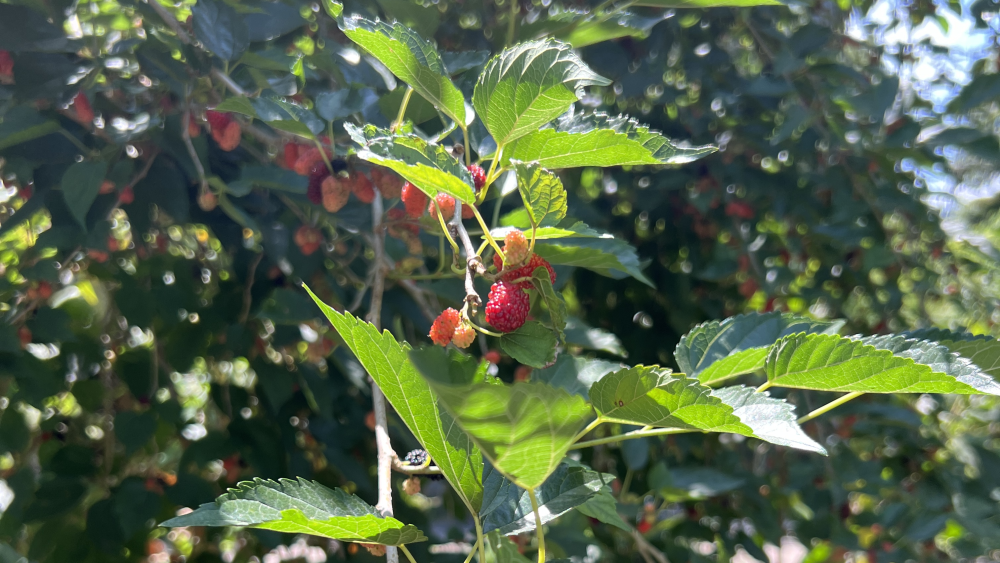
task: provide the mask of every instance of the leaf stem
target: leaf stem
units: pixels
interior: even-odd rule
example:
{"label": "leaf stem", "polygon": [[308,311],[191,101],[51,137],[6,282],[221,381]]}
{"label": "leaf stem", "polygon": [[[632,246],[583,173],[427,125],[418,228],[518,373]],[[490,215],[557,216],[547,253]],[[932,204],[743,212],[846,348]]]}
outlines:
{"label": "leaf stem", "polygon": [[394,134],[402,124],[409,101],[414,91],[412,87],[408,85],[403,97],[397,116],[391,127],[391,130]]}
{"label": "leaf stem", "polygon": [[457,122],[453,122],[440,132],[434,139],[434,143],[438,144],[450,135],[457,127]]}
{"label": "leaf stem", "polygon": [[332,167],[332,163],[327,154],[325,149],[321,143],[318,138],[313,137],[312,139],[314,143],[319,151],[322,158],[326,166],[331,175],[335,174]]}
{"label": "leaf stem", "polygon": [[473,514],[473,517],[476,530],[479,553],[479,563],[486,563],[485,552],[485,541],[481,521],[477,515]]}
{"label": "leaf stem", "polygon": [[64,128],[60,128],[59,133],[61,134],[75,145],[82,152],[86,155],[92,157],[96,156],[100,154],[84,144],[77,138]]}
{"label": "leaf stem", "polygon": [[829,403],[818,408],[798,419],[796,423],[800,424],[809,421],[815,418],[864,394],[863,392],[851,392]]}
{"label": "leaf stem", "polygon": [[408,549],[405,545],[402,544],[398,546],[399,548],[404,554],[407,558],[410,563],[416,563],[416,562],[414,558]]}
{"label": "leaf stem", "polygon": [[470,320],[470,324],[477,330],[482,333],[487,335],[499,338],[504,334],[495,332],[485,329],[478,325],[474,323]]}
{"label": "leaf stem", "polygon": [[577,434],[573,441],[575,443],[581,439],[605,421],[600,417],[598,417]]}
{"label": "leaf stem", "polygon": [[[504,146],[498,146],[497,150],[494,153],[494,157],[492,161],[489,169],[487,173],[487,177],[485,186],[487,186],[491,185],[497,178],[495,175],[498,164],[502,156]],[[484,186],[484,192],[486,191]]]}
{"label": "leaf stem", "polygon": [[481,540],[477,532],[477,539],[470,552],[464,562],[465,563],[470,563],[473,557],[476,553]]}
{"label": "leaf stem", "polygon": [[538,502],[536,498],[534,489],[527,489],[532,506],[533,513],[536,525],[536,532],[538,540],[538,563],[545,563],[546,557],[543,527],[540,516]]}
{"label": "leaf stem", "polygon": [[[471,157],[469,145],[469,139],[467,126],[464,124],[458,124],[461,129],[463,133],[464,152],[466,165],[468,167],[471,163]],[[485,194],[485,188],[484,191]]]}
{"label": "leaf stem", "polygon": [[483,235],[489,243],[494,249],[496,253],[500,256],[502,260],[505,260],[505,255],[494,238],[490,235],[489,229],[477,208],[473,206],[472,208],[475,216],[483,231]]}
{"label": "leaf stem", "polygon": [[569,449],[580,449],[593,446],[612,443],[624,440],[645,437],[689,433],[697,431],[693,429],[679,428],[659,428],[650,430],[640,430],[627,433],[573,444]]}
{"label": "leaf stem", "polygon": [[769,380],[763,384],[756,389],[756,392],[759,393],[764,391],[770,388],[773,384],[773,380]]}
{"label": "leaf stem", "polygon": [[[454,253],[459,255],[460,250],[458,245],[452,237],[443,217],[441,210],[435,198],[430,198],[437,212],[436,215],[440,224],[440,226],[445,236],[452,247]],[[454,212],[457,213],[461,213],[460,208]]]}

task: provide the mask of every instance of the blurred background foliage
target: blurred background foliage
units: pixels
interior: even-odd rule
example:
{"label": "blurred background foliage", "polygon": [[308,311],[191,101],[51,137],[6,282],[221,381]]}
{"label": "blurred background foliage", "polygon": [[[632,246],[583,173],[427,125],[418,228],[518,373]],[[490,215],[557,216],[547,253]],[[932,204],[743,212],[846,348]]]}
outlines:
{"label": "blurred background foliage", "polygon": [[[241,48],[226,62],[181,41],[147,2],[39,0],[0,3],[0,308],[0,562],[183,561],[210,562],[368,560],[365,550],[255,530],[156,529],[155,523],[211,499],[242,478],[302,476],[376,500],[370,391],[361,368],[297,287],[303,279],[337,306],[364,310],[371,209],[355,199],[334,215],[308,202],[305,179],[282,167],[286,134],[260,120],[244,124],[242,144],[232,152],[221,149],[200,116],[226,97],[226,72],[236,88],[256,94],[252,111],[343,137],[343,120],[388,125],[399,105],[403,90],[378,64],[354,49],[316,2],[221,2],[241,23],[215,29]],[[583,105],[635,117],[673,138],[720,145],[717,154],[681,167],[581,168],[565,174],[570,214],[633,245],[648,281],[561,267],[558,275],[574,318],[568,338],[584,357],[672,366],[675,342],[695,323],[748,311],[776,310],[847,320],[849,332],[880,333],[932,326],[998,334],[1000,226],[996,2],[815,0],[774,7],[700,9],[689,0],[587,1],[378,0],[346,2],[344,11],[398,19],[436,41],[457,78],[468,99],[479,66],[506,42],[550,34],[575,44],[584,60],[614,84],[589,90]],[[775,556],[810,561],[1000,560],[1000,406],[993,397],[868,396],[804,426],[831,451],[828,459],[729,436],[674,436],[593,448],[582,461],[619,477],[612,485],[625,523],[617,528],[571,512],[545,533],[555,556],[576,561],[693,561]],[[474,535],[471,520],[442,481],[425,480],[420,495],[396,490],[397,518],[422,528],[432,541],[413,546],[418,560],[461,562]],[[434,314],[462,294],[460,280],[392,280],[385,294],[382,323],[401,339],[421,341]],[[433,272],[440,260],[439,240],[425,229],[420,236],[388,239],[396,278]],[[62,189],[66,172],[85,184],[79,154],[101,155],[109,180],[81,202]],[[443,126],[433,110],[415,100],[406,116],[431,135]],[[204,44],[187,0],[166,8]],[[526,368],[502,357],[496,369],[503,379],[530,377]],[[392,440],[400,453],[418,445],[396,420]],[[491,198],[483,212],[502,221],[515,203]],[[815,407],[804,393],[783,391],[802,413]],[[484,130],[472,128],[477,153],[490,148]],[[212,179],[210,198],[199,191],[200,165]],[[343,152],[343,166],[358,174],[369,170]]]}

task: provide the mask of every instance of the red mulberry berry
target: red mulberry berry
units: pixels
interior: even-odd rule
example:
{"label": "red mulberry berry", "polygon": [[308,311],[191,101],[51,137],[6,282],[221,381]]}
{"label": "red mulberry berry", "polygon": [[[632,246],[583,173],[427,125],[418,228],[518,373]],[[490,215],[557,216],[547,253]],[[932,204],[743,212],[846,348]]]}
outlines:
{"label": "red mulberry berry", "polygon": [[432,325],[429,336],[436,345],[445,346],[452,341],[456,330],[461,321],[460,313],[456,310],[452,308],[446,309],[437,317]]}
{"label": "red mulberry berry", "polygon": [[485,185],[486,181],[486,174],[483,168],[475,164],[469,164],[467,169],[472,177],[477,194]]}
{"label": "red mulberry berry", "polygon": [[305,176],[310,174],[310,172],[317,164],[322,163],[325,165],[321,152],[318,148],[312,147],[307,149],[298,151],[298,157],[293,166],[293,170],[298,174]]}
{"label": "red mulberry berry", "polygon": [[319,249],[323,241],[322,232],[317,228],[306,225],[301,225],[297,230],[294,236],[294,242],[299,247],[302,254],[306,256],[310,255]]}
{"label": "red mulberry berry", "polygon": [[217,129],[213,127],[211,133],[213,138],[218,144],[222,150],[228,152],[233,150],[239,146],[242,135],[241,125],[235,121],[231,121],[222,129]]}
{"label": "red mulberry berry", "polygon": [[383,170],[379,168],[373,168],[371,171],[371,178],[381,194],[385,199],[395,199],[401,197],[401,189],[403,185],[402,179],[397,175],[391,172]]}
{"label": "red mulberry berry", "polygon": [[0,79],[11,79],[13,76],[13,71],[14,63],[9,51],[4,50],[0,50]]}
{"label": "red mulberry berry", "polygon": [[[544,266],[548,271],[550,276],[550,280],[554,285],[556,278],[556,274],[550,263],[536,254],[532,254],[525,265],[508,271],[500,278],[505,282],[512,283],[516,280],[526,278],[530,278],[534,270],[540,266]],[[498,271],[502,269],[502,261],[498,255],[494,255],[494,265]],[[518,283],[519,288],[526,289],[532,287],[531,282],[527,280]]]}
{"label": "red mulberry berry", "polygon": [[444,221],[448,221],[453,217],[456,203],[453,197],[443,193],[439,193],[435,198],[436,205],[432,201],[428,207],[428,212],[432,217],[437,218],[437,208],[440,208]]}
{"label": "red mulberry berry", "polygon": [[294,170],[295,165],[299,157],[299,145],[292,143],[286,143],[283,148],[283,167],[290,170]]}
{"label": "red mulberry berry", "polygon": [[327,176],[323,181],[321,185],[322,201],[323,206],[328,212],[335,213],[345,206],[351,193],[349,188],[339,178],[332,176]]}
{"label": "red mulberry berry", "polygon": [[499,281],[492,285],[485,310],[486,319],[494,328],[505,333],[515,331],[523,325],[528,315],[530,304],[530,300],[527,294],[519,287],[505,281]]}
{"label": "red mulberry berry", "polygon": [[427,205],[428,198],[426,194],[418,188],[409,182],[405,182],[401,189],[401,198],[405,206],[407,215],[413,218],[418,218],[422,216]]}
{"label": "red mulberry berry", "polygon": [[210,127],[213,131],[217,130],[222,131],[232,122],[232,116],[227,113],[210,110],[206,112],[206,119],[209,123]]}
{"label": "red mulberry berry", "polygon": [[77,117],[80,121],[89,125],[94,121],[94,113],[91,104],[83,91],[80,91],[74,99],[73,104]]}

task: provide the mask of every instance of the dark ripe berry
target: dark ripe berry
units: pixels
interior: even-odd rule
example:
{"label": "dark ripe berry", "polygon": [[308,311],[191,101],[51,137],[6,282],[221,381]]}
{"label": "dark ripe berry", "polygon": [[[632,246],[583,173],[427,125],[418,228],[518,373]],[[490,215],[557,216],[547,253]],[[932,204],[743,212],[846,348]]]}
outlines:
{"label": "dark ripe berry", "polygon": [[421,217],[427,207],[428,198],[426,194],[418,188],[409,182],[405,182],[401,189],[401,198],[404,204],[408,216],[415,219]]}
{"label": "dark ripe berry", "polygon": [[313,203],[318,205],[322,204],[323,198],[322,184],[330,175],[323,164],[321,164],[312,170],[307,172],[309,179],[307,191],[307,198]]}
{"label": "dark ripe berry", "polygon": [[406,454],[403,460],[405,464],[413,466],[423,466],[429,462],[429,455],[424,449],[415,449]]}
{"label": "dark ripe berry", "polygon": [[223,131],[232,121],[232,116],[227,113],[210,110],[206,112],[206,119],[209,123],[211,130],[215,131],[216,130]]}
{"label": "dark ripe berry", "polygon": [[442,346],[446,346],[451,342],[457,328],[461,322],[461,316],[459,312],[452,308],[447,308],[436,318],[429,332],[429,336],[435,344]]}
{"label": "dark ripe berry", "polygon": [[530,300],[528,295],[519,287],[505,281],[500,281],[492,285],[485,310],[486,321],[500,332],[513,332],[522,326],[527,318],[530,307]]}
{"label": "dark ripe berry", "polygon": [[474,181],[474,185],[477,192],[482,189],[486,182],[486,173],[483,168],[475,164],[471,164],[466,167]]}

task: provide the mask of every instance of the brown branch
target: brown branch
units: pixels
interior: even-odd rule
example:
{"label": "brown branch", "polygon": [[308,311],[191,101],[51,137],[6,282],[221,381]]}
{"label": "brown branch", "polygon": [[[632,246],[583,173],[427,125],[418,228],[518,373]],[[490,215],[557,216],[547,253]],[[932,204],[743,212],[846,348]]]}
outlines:
{"label": "brown branch", "polygon": [[481,299],[474,285],[474,279],[476,275],[482,275],[486,273],[486,268],[471,242],[469,235],[461,219],[461,203],[457,203],[454,215],[448,225],[453,238],[459,239],[466,256],[466,264],[465,287],[466,294],[465,301],[471,309],[470,316],[475,313],[482,304]]}

